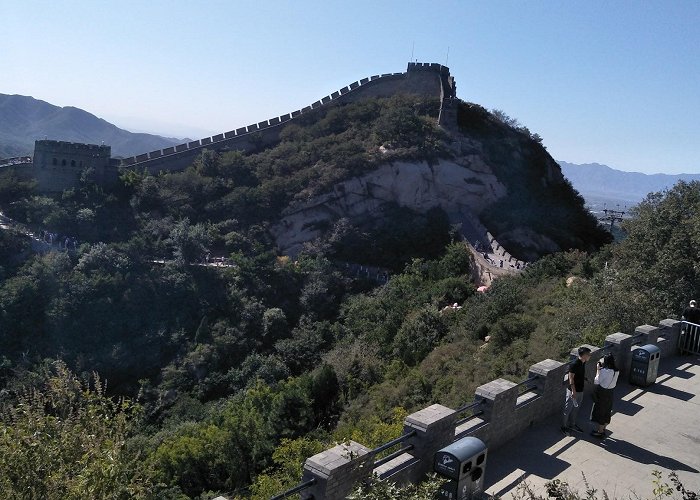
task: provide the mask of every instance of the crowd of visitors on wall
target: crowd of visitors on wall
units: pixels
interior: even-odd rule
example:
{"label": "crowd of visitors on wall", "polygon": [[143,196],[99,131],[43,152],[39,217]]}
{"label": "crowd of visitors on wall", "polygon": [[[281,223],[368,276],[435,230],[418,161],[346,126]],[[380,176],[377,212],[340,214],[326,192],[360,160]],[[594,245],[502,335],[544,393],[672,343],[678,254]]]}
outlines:
{"label": "crowd of visitors on wall", "polygon": [[23,157],[0,158],[0,165],[7,166],[15,165],[19,164],[30,163],[32,162],[32,156],[21,156]]}
{"label": "crowd of visitors on wall", "polygon": [[56,245],[59,249],[70,250],[76,250],[78,246],[79,242],[76,238],[51,232],[50,231],[42,230],[41,233],[41,237],[42,241],[50,245]]}
{"label": "crowd of visitors on wall", "polygon": [[234,264],[232,260],[223,256],[219,257],[212,257],[208,252],[204,258],[202,264],[209,266],[222,267],[232,267]]}
{"label": "crowd of visitors on wall", "polygon": [[381,268],[370,266],[338,261],[338,265],[344,268],[346,273],[356,277],[370,279],[380,283],[387,283],[389,279],[389,272],[386,270]]}
{"label": "crowd of visitors on wall", "polygon": [[521,261],[516,260],[514,264],[511,261],[512,258],[507,261],[507,262],[503,259],[499,259],[498,262],[489,255],[489,252],[493,250],[488,247],[484,245],[477,239],[473,244],[474,249],[481,254],[486,261],[492,265],[498,267],[502,268],[507,267],[518,270],[526,268],[529,264],[527,262],[521,263]]}

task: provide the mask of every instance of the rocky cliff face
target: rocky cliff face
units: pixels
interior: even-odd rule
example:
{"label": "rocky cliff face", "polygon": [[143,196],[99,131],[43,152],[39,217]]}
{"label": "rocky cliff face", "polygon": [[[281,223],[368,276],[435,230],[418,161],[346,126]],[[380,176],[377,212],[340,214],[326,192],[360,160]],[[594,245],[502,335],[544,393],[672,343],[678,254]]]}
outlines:
{"label": "rocky cliff face", "polygon": [[605,236],[584,208],[583,201],[563,176],[559,166],[527,130],[504,123],[479,106],[455,100],[444,101],[440,124],[445,134],[446,154],[432,162],[389,161],[374,171],[336,184],[329,192],[311,199],[291,204],[283,213],[280,221],[271,229],[281,253],[292,255],[298,254],[305,242],[318,238],[341,217],[360,225],[382,216],[383,209],[389,204],[401,206],[422,214],[434,207],[444,209],[452,223],[460,226],[464,237],[471,242],[478,240],[489,246],[491,235],[498,240],[494,243],[501,251],[520,259],[533,260],[543,254],[574,248],[587,250],[605,242]]}
{"label": "rocky cliff face", "polygon": [[475,221],[475,216],[498,199],[506,195],[506,189],[480,157],[462,158],[460,162],[441,160],[437,164],[400,162],[385,165],[375,171],[361,177],[356,177],[335,185],[333,191],[304,203],[293,205],[286,210],[281,221],[273,227],[272,232],[281,251],[286,254],[296,254],[305,242],[321,236],[325,228],[341,217],[356,221],[381,216],[384,207],[388,204],[403,206],[422,213],[434,207],[441,207],[454,223],[463,223],[464,219]]}

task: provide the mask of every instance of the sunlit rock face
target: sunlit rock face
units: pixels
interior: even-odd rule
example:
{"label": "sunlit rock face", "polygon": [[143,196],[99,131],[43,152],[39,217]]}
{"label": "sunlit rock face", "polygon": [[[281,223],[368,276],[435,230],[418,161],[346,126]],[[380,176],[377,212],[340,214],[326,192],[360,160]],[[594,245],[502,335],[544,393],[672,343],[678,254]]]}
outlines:
{"label": "sunlit rock face", "polygon": [[506,195],[506,189],[479,156],[472,158],[463,158],[459,162],[443,160],[433,165],[423,162],[397,162],[385,165],[372,172],[360,177],[355,177],[335,185],[332,191],[302,203],[295,204],[286,210],[281,221],[271,229],[281,253],[292,255],[298,253],[304,243],[320,236],[335,221],[342,218],[358,221],[381,216],[386,204],[395,204],[422,213],[439,206],[456,222],[467,216],[473,218],[497,199]]}

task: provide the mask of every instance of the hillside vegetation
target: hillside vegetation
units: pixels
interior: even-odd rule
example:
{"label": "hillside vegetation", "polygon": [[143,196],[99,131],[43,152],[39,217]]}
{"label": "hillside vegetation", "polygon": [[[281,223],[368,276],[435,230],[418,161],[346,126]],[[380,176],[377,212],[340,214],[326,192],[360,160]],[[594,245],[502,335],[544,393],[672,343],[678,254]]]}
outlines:
{"label": "hillside vegetation", "polygon": [[[335,441],[352,438],[372,447],[396,436],[404,415],[434,401],[453,406],[469,400],[476,386],[498,376],[519,380],[530,364],[546,357],[562,358],[576,342],[600,342],[606,335],[675,314],[688,296],[698,292],[699,184],[680,184],[669,193],[650,196],[627,224],[628,237],[621,243],[592,252],[603,237],[591,229],[585,216],[552,209],[552,217],[580,217],[583,230],[551,236],[581,242],[580,249],[545,257],[518,276],[499,279],[487,294],[475,294],[470,254],[439,209],[420,215],[396,206],[377,227],[358,229],[341,219],[294,260],[276,254],[267,229],[290,202],[323,193],[338,180],[370,170],[391,159],[432,161],[455,154],[448,136],[435,125],[436,103],[398,96],[329,109],[286,128],[278,146],[252,153],[204,154],[185,172],[152,176],[137,172],[126,173],[119,188],[107,192],[89,182],[55,197],[40,196],[8,174],[0,178],[0,206],[6,214],[33,227],[79,238],[78,251],[30,254],[23,234],[2,230],[0,237],[0,400],[0,479],[0,497],[17,498],[29,490],[44,498],[101,498],[106,490],[121,498],[212,498],[217,492],[264,499],[298,481],[302,460]],[[542,148],[521,130],[499,128],[497,120],[479,108],[484,123],[502,136],[478,130],[479,122],[467,120],[465,134],[480,134],[493,144],[494,159],[515,140]],[[349,262],[393,270],[386,285],[345,272]],[[574,208],[580,204],[574,192],[550,195]],[[227,256],[226,266],[202,265],[208,257]],[[459,311],[439,312],[454,301],[464,306]],[[517,220],[517,214],[503,216],[505,225]],[[532,202],[522,190],[520,196],[526,206]],[[566,276],[580,277],[567,288]]]}

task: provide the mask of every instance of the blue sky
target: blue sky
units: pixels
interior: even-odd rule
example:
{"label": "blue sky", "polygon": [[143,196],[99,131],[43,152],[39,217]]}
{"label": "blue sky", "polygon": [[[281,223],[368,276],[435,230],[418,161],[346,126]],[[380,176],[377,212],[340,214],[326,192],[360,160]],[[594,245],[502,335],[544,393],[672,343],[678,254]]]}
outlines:
{"label": "blue sky", "polygon": [[355,80],[378,73],[403,71],[411,57],[422,62],[446,62],[457,81],[459,98],[502,110],[539,134],[554,158],[576,163],[599,162],[627,171],[700,173],[700,90],[700,2],[696,0],[674,1],[453,1],[256,1],[70,1],[0,0],[3,35],[0,39],[0,93],[30,95],[60,106],[75,105],[128,129],[197,139],[296,110]]}

